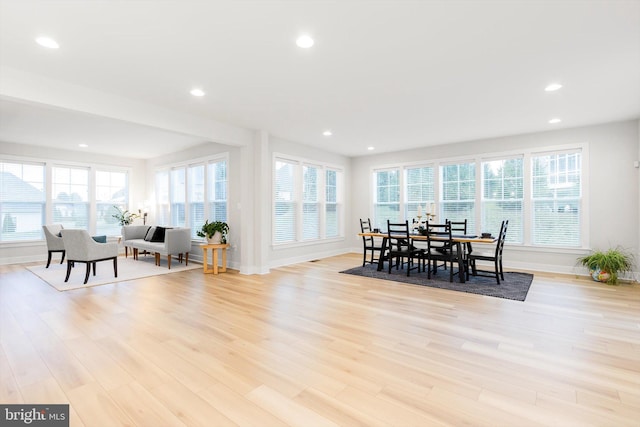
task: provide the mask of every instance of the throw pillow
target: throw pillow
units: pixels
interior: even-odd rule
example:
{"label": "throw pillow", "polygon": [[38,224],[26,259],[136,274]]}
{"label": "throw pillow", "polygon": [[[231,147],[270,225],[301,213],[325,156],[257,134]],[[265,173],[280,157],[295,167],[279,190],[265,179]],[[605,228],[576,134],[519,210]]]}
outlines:
{"label": "throw pillow", "polygon": [[150,241],[153,242],[164,242],[165,238],[165,227],[161,227],[157,226]]}
{"label": "throw pillow", "polygon": [[99,236],[92,236],[93,240],[99,243],[107,243],[107,236],[105,235],[101,235]]}
{"label": "throw pillow", "polygon": [[156,230],[156,227],[149,227],[144,238],[145,241],[151,241],[152,238]]}

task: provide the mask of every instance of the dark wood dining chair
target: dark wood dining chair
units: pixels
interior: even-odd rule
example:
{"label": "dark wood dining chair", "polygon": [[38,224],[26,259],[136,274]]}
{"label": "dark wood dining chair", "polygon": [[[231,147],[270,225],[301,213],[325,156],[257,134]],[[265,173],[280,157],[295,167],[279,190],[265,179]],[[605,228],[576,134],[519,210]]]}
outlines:
{"label": "dark wood dining chair", "polygon": [[458,263],[459,266],[464,263],[461,257],[463,256],[462,252],[459,248],[458,243],[453,241],[451,224],[447,222],[443,224],[440,224],[427,222],[427,249],[426,253],[427,263],[428,279],[430,279],[432,273],[437,275],[438,263],[441,261],[445,271],[449,263],[449,280],[453,283],[453,276],[457,273],[463,282],[465,277],[459,275],[464,273],[464,267],[458,269],[458,272],[454,273],[454,263]]}
{"label": "dark wood dining chair", "polygon": [[[482,276],[495,277],[498,285],[500,285],[500,279],[504,280],[503,264],[502,262],[503,250],[505,242],[508,225],[509,220],[503,220],[494,253],[476,253],[467,255],[467,260],[474,276]],[[476,262],[477,260],[494,262],[494,271],[482,270],[478,270],[476,266]]]}
{"label": "dark wood dining chair", "polygon": [[[383,249],[380,242],[378,245],[375,238],[370,236],[362,236],[363,242],[363,267],[368,263],[375,264],[373,263],[378,263],[379,259],[375,257],[375,253],[379,251],[379,256],[382,256]],[[360,219],[361,233],[367,233],[372,232],[371,222],[369,218],[365,219],[367,220]],[[369,260],[367,260],[367,255],[370,254]]]}
{"label": "dark wood dining chair", "polygon": [[[407,267],[407,276],[410,276],[410,270],[416,269],[420,272],[421,263],[424,270],[425,258],[425,250],[415,247],[410,236],[408,220],[403,223],[391,223],[388,219],[387,224],[387,240],[388,250],[387,254],[388,264],[388,274],[394,265],[396,269],[403,268],[406,260]],[[418,262],[413,267],[415,259]]]}

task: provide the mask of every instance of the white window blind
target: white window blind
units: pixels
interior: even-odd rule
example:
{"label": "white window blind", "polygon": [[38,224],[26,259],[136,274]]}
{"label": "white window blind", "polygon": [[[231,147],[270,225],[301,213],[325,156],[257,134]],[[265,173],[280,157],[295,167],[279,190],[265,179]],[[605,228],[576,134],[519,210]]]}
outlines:
{"label": "white window blind", "polygon": [[89,221],[89,169],[83,168],[53,166],[52,174],[53,222],[62,225],[66,228],[84,229],[88,231]]}
{"label": "white window blind", "polygon": [[205,164],[193,165],[188,168],[188,177],[187,181],[189,209],[188,211],[189,225],[191,229],[191,237],[195,239],[198,237],[196,233],[200,230],[205,221]]}
{"label": "white window blind", "polygon": [[577,247],[581,245],[581,205],[582,193],[581,174],[582,168],[581,155],[579,151],[544,154],[532,157],[532,243],[536,245],[561,246]]}
{"label": "white window blind", "polygon": [[41,226],[45,223],[45,164],[4,162],[0,162],[0,242],[32,240],[43,238]]}
{"label": "white window blind", "polygon": [[121,234],[121,227],[117,220],[113,215],[117,213],[116,207],[126,211],[129,199],[128,190],[128,176],[127,172],[119,171],[97,170],[95,182],[96,182],[96,234],[101,235],[115,236]]}
{"label": "white window blind", "polygon": [[405,217],[410,220],[417,217],[418,211],[418,206],[422,206],[423,213],[427,213],[426,210],[430,208],[434,202],[435,193],[434,188],[434,171],[433,167],[410,167],[405,169],[406,196],[405,211]]}
{"label": "white window blind", "polygon": [[169,171],[156,171],[155,181],[156,209],[156,224],[170,224],[170,220],[169,177]]}
{"label": "white window blind", "polygon": [[339,171],[328,169],[326,170],[325,185],[325,212],[326,217],[325,226],[325,237],[330,238],[339,236],[340,225],[339,218],[340,220],[339,211],[338,187]]}
{"label": "white window blind", "polygon": [[274,213],[274,243],[278,244],[282,243],[293,242],[296,240],[296,229],[297,225],[296,218],[296,200],[294,184],[294,178],[295,164],[284,160],[276,160],[275,165],[275,184],[275,193],[274,198],[275,202]]}
{"label": "white window blind", "polygon": [[524,195],[523,158],[517,158],[486,161],[482,162],[482,207],[481,211],[482,221],[481,232],[489,232],[497,237],[503,220],[509,220],[506,241],[514,243],[523,243],[523,207]]}
{"label": "white window blind", "polygon": [[225,160],[209,162],[207,176],[208,199],[209,208],[207,213],[207,217],[211,221],[222,221],[227,222],[227,168]]}
{"label": "white window blind", "polygon": [[316,239],[320,238],[320,209],[318,193],[319,179],[319,172],[318,167],[306,165],[303,168],[303,207],[302,222],[303,228],[302,232],[303,240]]}
{"label": "white window blind", "polygon": [[380,170],[374,172],[374,211],[373,226],[385,230],[387,229],[387,220],[394,222],[401,219],[400,210],[400,173],[399,169],[392,169],[390,170]]}
{"label": "white window blind", "polygon": [[467,220],[467,233],[476,233],[475,216],[475,193],[476,189],[475,162],[444,165],[440,167],[441,175],[441,199],[439,216],[435,220],[443,222],[446,220],[455,221],[462,221]]}
{"label": "white window blind", "polygon": [[171,169],[170,176],[170,210],[171,220],[169,225],[180,227],[185,227],[185,215],[186,193],[185,183],[186,175],[185,168],[183,167]]}

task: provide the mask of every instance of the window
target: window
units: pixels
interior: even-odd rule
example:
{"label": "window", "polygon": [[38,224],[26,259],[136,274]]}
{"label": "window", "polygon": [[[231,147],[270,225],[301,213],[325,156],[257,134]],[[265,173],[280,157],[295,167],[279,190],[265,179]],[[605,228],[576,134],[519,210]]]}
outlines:
{"label": "window", "polygon": [[128,176],[127,172],[121,172],[102,170],[96,170],[96,235],[119,235],[121,232],[121,227],[117,220],[113,215],[117,213],[115,206],[123,210],[127,209],[129,197],[128,194]]}
{"label": "window", "polygon": [[434,202],[435,194],[434,172],[433,167],[413,167],[405,169],[406,194],[405,215],[406,218],[415,218],[418,213],[418,206],[424,207],[423,212],[427,213],[424,209],[428,210]]}
{"label": "window", "polygon": [[467,233],[476,233],[475,220],[475,185],[476,181],[475,172],[475,162],[473,163],[464,163],[443,165],[440,169],[441,173],[441,194],[440,213],[439,217],[443,221],[447,219],[453,221],[462,221],[467,219]]}
{"label": "window", "polygon": [[274,244],[285,244],[290,243],[316,241],[324,239],[340,237],[342,232],[341,226],[342,220],[341,200],[342,172],[335,168],[323,165],[307,163],[300,159],[274,158],[274,177],[273,240]]}
{"label": "window", "polygon": [[186,196],[185,181],[186,175],[185,168],[178,168],[170,171],[170,212],[171,220],[170,225],[181,227],[185,227],[185,210]]}
{"label": "window", "polygon": [[159,224],[191,228],[191,237],[195,239],[205,221],[227,221],[227,160],[218,158],[206,160],[186,166],[175,166],[168,170],[160,170],[156,172],[156,200]]}
{"label": "window", "polygon": [[316,239],[320,238],[320,210],[318,194],[318,168],[305,165],[303,168],[303,213],[302,217],[303,231],[303,240]]}
{"label": "window", "polygon": [[43,238],[41,226],[45,223],[45,164],[0,162],[0,219],[1,223],[0,234],[0,242],[34,240]]}
{"label": "window", "polygon": [[155,182],[156,200],[157,220],[157,224],[166,225],[170,224],[169,181],[169,171],[160,171],[156,173]]}
{"label": "window", "polygon": [[197,234],[205,220],[205,165],[197,165],[188,167],[188,178],[187,182],[188,186],[189,214],[189,226],[191,229],[191,237],[196,238]]}
{"label": "window", "polygon": [[208,164],[208,186],[209,192],[208,196],[209,208],[208,217],[213,221],[220,221],[227,222],[227,174],[226,161],[213,161]]}
{"label": "window", "polygon": [[532,157],[532,243],[536,245],[560,246],[581,246],[581,198],[582,194],[581,183],[581,152],[565,152],[541,155]]}
{"label": "window", "polygon": [[518,158],[487,161],[482,162],[482,220],[481,231],[492,232],[495,236],[499,231],[503,220],[508,219],[509,224],[506,242],[523,243],[523,210],[524,192],[523,169],[523,158]]}
{"label": "window", "polygon": [[338,237],[340,234],[340,214],[339,209],[338,178],[339,172],[336,170],[326,169],[325,186],[325,202],[326,200],[325,209],[326,220],[325,229],[325,235],[327,238]]}
{"label": "window", "polygon": [[89,229],[89,169],[83,168],[53,166],[52,171],[53,223],[62,224],[64,228]]}
{"label": "window", "polygon": [[385,230],[387,227],[387,220],[394,221],[400,220],[400,176],[399,169],[393,169],[391,170],[381,170],[374,172],[374,211],[373,226]]}
{"label": "window", "polygon": [[296,203],[294,189],[294,174],[295,164],[277,159],[275,163],[275,198],[274,221],[274,243],[285,243],[295,241],[296,235]]}

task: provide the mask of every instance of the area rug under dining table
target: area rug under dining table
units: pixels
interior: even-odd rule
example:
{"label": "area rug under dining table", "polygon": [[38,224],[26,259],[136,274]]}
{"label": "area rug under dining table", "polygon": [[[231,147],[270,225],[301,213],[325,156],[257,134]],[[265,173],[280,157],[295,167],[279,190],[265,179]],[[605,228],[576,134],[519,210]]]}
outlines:
{"label": "area rug under dining table", "polygon": [[68,283],[64,282],[67,267],[66,262],[62,264],[52,262],[48,269],[44,264],[26,268],[59,291],[65,291],[132,280],[153,276],[174,273],[198,268],[202,269],[202,265],[190,263],[188,266],[175,260],[172,262],[171,269],[167,269],[166,260],[159,266],[155,266],[154,255],[146,256],[141,255],[137,261],[132,258],[118,257],[118,278],[114,277],[113,265],[111,261],[97,262],[96,277],[91,273],[87,284],[83,284],[86,268],[85,264],[78,264],[72,269]]}
{"label": "area rug under dining table", "polygon": [[[460,284],[458,277],[454,275],[454,281],[449,283],[449,271],[441,269],[428,280],[426,271],[418,273],[413,270],[408,278],[405,270],[392,268],[389,274],[385,262],[385,268],[381,271],[377,271],[377,264],[367,264],[339,272],[342,273],[392,281],[469,293],[520,301],[525,300],[533,279],[533,274],[517,272],[504,272],[505,278],[498,286],[495,277],[477,276],[470,275],[468,280]],[[454,272],[458,271],[454,267]]]}

